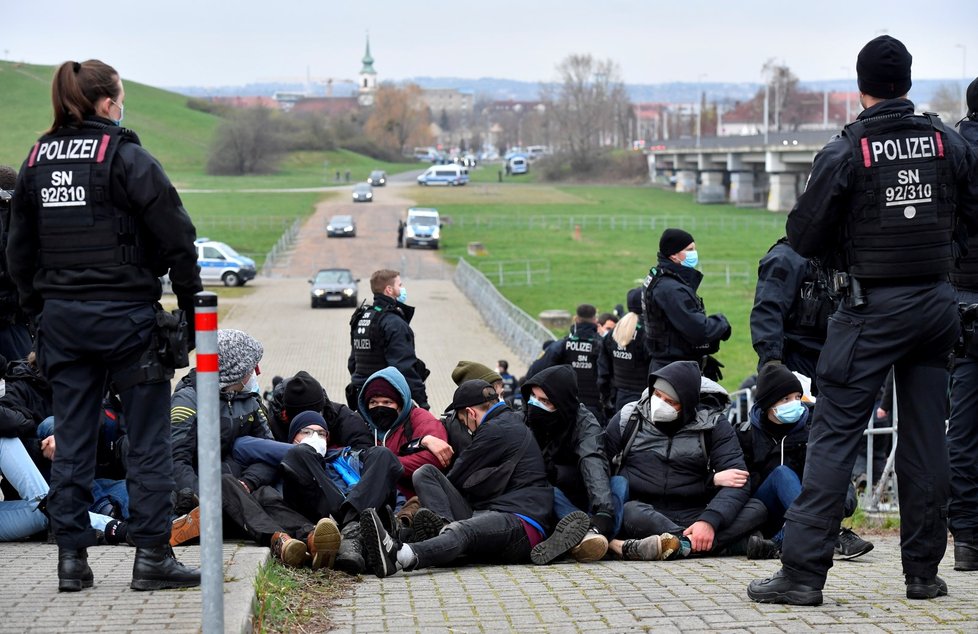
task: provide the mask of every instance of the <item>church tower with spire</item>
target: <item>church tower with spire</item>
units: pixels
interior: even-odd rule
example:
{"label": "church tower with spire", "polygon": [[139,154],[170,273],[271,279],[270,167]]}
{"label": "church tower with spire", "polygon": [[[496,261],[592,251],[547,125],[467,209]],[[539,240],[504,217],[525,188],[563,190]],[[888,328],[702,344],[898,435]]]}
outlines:
{"label": "church tower with spire", "polygon": [[377,86],[377,73],[373,66],[374,60],[370,53],[369,34],[367,36],[365,54],[362,60],[362,67],[359,74],[358,102],[363,106],[371,106],[374,100],[374,96]]}

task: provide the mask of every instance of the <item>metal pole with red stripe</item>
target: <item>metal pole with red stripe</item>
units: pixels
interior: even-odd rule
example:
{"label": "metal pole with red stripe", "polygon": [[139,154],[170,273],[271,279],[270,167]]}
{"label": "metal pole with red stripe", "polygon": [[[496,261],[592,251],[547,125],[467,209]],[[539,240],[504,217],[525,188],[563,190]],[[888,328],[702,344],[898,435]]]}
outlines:
{"label": "metal pole with red stripe", "polygon": [[195,295],[196,362],[198,466],[199,495],[201,516],[200,550],[202,581],[202,631],[206,634],[223,632],[223,584],[224,580],[220,456],[219,367],[217,325],[218,296],[211,292],[200,292]]}

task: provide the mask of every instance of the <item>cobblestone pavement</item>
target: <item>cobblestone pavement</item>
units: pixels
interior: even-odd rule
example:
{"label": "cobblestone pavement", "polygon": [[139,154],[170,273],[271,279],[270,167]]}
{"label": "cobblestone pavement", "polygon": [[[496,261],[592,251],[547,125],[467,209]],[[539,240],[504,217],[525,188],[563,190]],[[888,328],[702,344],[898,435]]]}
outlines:
{"label": "cobblestone pavement", "polygon": [[[741,558],[691,560],[679,562],[604,562],[587,565],[469,567],[400,574],[382,581],[368,576],[330,610],[339,632],[599,632],[653,631],[658,632],[878,632],[917,631],[978,632],[978,597],[975,574],[952,572],[949,556],[942,572],[950,587],[950,597],[916,603],[905,599],[896,537],[874,538],[876,549],[858,561],[838,563],[832,571],[821,608],[791,608],[753,604],[744,595],[747,582],[777,570],[776,562],[749,562]],[[451,283],[449,273],[432,252],[395,250],[396,221],[408,203],[400,195],[409,189],[376,188],[378,202],[367,204],[332,203],[321,205],[308,222],[290,258],[280,264],[273,277],[254,280],[252,294],[225,303],[228,310],[220,326],[244,329],[264,343],[261,383],[265,388],[275,374],[286,376],[304,368],[321,380],[332,398],[341,399],[346,384],[350,309],[310,309],[307,280],[318,267],[347,266],[361,279],[360,297],[370,297],[366,279],[371,271],[386,265],[403,271],[411,303],[419,308],[414,323],[419,354],[433,371],[427,385],[433,411],[449,404],[454,387],[449,374],[459,359],[478,360],[491,366],[496,359],[516,357],[492,336],[473,307]],[[51,544],[0,544],[0,632],[94,632],[199,631],[201,591],[195,590],[137,593],[128,589],[133,550],[125,547],[102,547],[89,550],[96,587],[79,593],[59,594],[56,590],[57,548]],[[256,570],[268,555],[268,549],[227,543],[226,547],[225,628],[231,632],[248,631]],[[323,227],[330,214],[354,213],[361,233],[353,240],[325,239]],[[177,548],[179,558],[192,565],[199,561],[198,547]],[[526,369],[512,366],[516,375]]]}

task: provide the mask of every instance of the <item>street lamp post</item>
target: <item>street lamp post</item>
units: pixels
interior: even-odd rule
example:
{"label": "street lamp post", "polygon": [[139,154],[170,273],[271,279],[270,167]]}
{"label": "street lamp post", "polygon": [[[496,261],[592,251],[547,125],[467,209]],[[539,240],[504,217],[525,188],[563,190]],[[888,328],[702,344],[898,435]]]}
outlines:
{"label": "street lamp post", "polygon": [[700,74],[697,83],[700,94],[700,101],[697,108],[696,133],[696,147],[700,147],[702,132],[702,112],[705,100],[705,93],[702,89],[700,82],[707,77],[707,74]]}
{"label": "street lamp post", "polygon": [[849,66],[844,66],[842,67],[846,72],[847,83],[846,86],[846,123],[848,124],[851,120],[851,70]]}
{"label": "street lamp post", "polygon": [[961,88],[961,112],[962,116],[967,113],[966,96],[966,92],[968,84],[968,77],[966,69],[966,53],[967,47],[963,44],[956,44],[955,48],[961,48],[962,52],[962,79],[964,80],[963,85]]}

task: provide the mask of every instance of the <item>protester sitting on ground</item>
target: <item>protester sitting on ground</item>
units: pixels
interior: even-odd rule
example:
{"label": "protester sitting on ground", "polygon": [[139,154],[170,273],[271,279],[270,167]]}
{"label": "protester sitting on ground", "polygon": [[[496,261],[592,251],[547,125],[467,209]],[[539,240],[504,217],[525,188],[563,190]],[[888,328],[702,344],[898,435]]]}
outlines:
{"label": "protester sitting on ground", "polygon": [[642,288],[638,287],[628,292],[626,302],[629,310],[617,323],[609,336],[604,337],[602,343],[603,349],[598,361],[598,385],[600,393],[609,395],[613,400],[614,413],[620,411],[625,404],[638,400],[647,386],[649,361],[645,345],[644,326],[642,322]]}
{"label": "protester sitting on ground", "polygon": [[332,517],[339,530],[336,540],[339,546],[335,562],[313,556],[313,569],[325,565],[350,574],[361,574],[364,569],[359,522],[361,512],[366,509],[394,504],[395,486],[403,471],[401,464],[386,447],[370,447],[360,450],[349,448],[330,448],[329,433],[325,419],[315,411],[303,411],[292,420],[289,431],[290,443],[253,438],[242,438],[236,441],[233,453],[235,460],[244,465],[260,461],[280,467],[283,475],[282,492],[285,503],[309,519]]}
{"label": "protester sitting on ground", "polygon": [[326,421],[331,447],[351,447],[356,450],[374,446],[372,435],[360,415],[343,404],[331,401],[319,381],[303,370],[298,372],[292,377],[282,380],[269,397],[269,424],[275,439],[284,442],[291,442],[288,431],[294,417],[304,411],[312,411],[322,414]]}
{"label": "protester sitting on ground", "polygon": [[[768,512],[768,519],[763,529],[763,535],[751,535],[747,549],[747,559],[780,558],[785,512],[801,491],[801,477],[804,471],[812,414],[812,406],[802,401],[803,388],[798,378],[784,365],[764,365],[758,374],[755,400],[748,419],[737,430],[738,439],[743,450],[751,484],[752,496],[764,504]],[[849,528],[841,528],[836,547],[836,554],[848,560],[873,550],[873,544],[862,539]],[[855,488],[851,487],[846,501],[845,516],[850,517],[857,507]]]}
{"label": "protester sitting on ground", "polygon": [[[259,395],[251,389],[263,352],[262,344],[243,331],[223,329],[218,331],[220,426],[222,473],[231,474],[248,493],[253,492],[263,485],[273,482],[277,476],[275,469],[265,464],[257,463],[242,469],[230,456],[235,439],[245,436],[273,439]],[[176,490],[175,514],[187,513],[197,505],[196,495],[198,491],[197,458],[198,419],[197,414],[197,373],[195,368],[177,384],[171,399],[171,426],[173,465]]]}
{"label": "protester sitting on ground", "polygon": [[0,398],[0,436],[20,438],[37,466],[47,478],[50,473],[50,464],[45,461],[41,448],[37,442],[37,429],[42,421],[53,414],[52,392],[49,383],[41,374],[37,366],[35,353],[31,351],[25,359],[9,360],[0,358],[5,388],[4,393]]}
{"label": "protester sitting on ground", "polygon": [[602,430],[592,412],[577,399],[578,387],[576,374],[569,365],[559,365],[544,370],[525,382],[521,389],[525,406],[525,419],[542,451],[548,481],[554,488],[554,514],[560,519],[576,511],[585,511],[591,519],[591,529],[582,542],[569,553],[577,560],[584,562],[601,559],[606,553],[609,539],[615,536],[621,526],[622,508],[627,495],[624,478],[616,479],[615,488],[611,486],[608,461],[605,455]]}
{"label": "protester sitting on ground", "polygon": [[410,480],[414,472],[424,464],[431,464],[441,470],[445,470],[451,461],[452,452],[444,425],[432,414],[412,401],[407,382],[396,368],[388,367],[374,373],[367,378],[358,396],[358,410],[374,436],[376,445],[386,447],[397,457],[403,468],[403,473],[396,487],[403,497],[398,507],[416,494]]}
{"label": "protester sitting on ground", "polygon": [[[483,380],[491,384],[502,400],[505,389],[503,380],[499,373],[478,362],[461,360],[452,372],[452,380],[458,386],[469,380]],[[446,428],[448,435],[448,441],[456,457],[471,444],[472,434],[455,416],[455,411],[450,408],[443,413],[441,419]]]}
{"label": "protester sitting on ground", "polygon": [[464,383],[456,389],[451,407],[474,434],[472,445],[460,455],[447,476],[429,463],[414,472],[413,480],[425,507],[417,512],[413,525],[414,543],[401,544],[389,509],[368,509],[360,518],[368,564],[377,577],[386,577],[401,569],[407,571],[453,563],[461,558],[478,563],[508,564],[549,561],[578,542],[589,527],[587,516],[577,511],[562,520],[548,539],[553,523],[552,507],[553,491],[546,478],[543,458],[530,430],[525,426],[520,416],[499,400],[495,391],[486,381],[472,380]]}
{"label": "protester sitting on ground", "polygon": [[[691,554],[718,554],[736,542],[745,542],[750,533],[766,520],[766,509],[760,501],[751,499],[744,459],[733,429],[724,415],[728,399],[726,391],[718,384],[701,376],[698,363],[694,361],[676,361],[649,375],[648,389],[639,401],[626,405],[606,429],[607,452],[622,466],[620,472],[628,481],[629,501],[625,503],[621,539],[611,541],[610,550],[625,559],[658,560],[685,557]],[[737,486],[718,486],[728,477],[738,478]]]}

